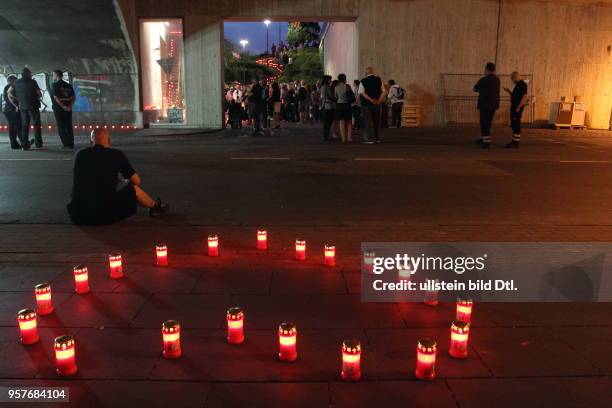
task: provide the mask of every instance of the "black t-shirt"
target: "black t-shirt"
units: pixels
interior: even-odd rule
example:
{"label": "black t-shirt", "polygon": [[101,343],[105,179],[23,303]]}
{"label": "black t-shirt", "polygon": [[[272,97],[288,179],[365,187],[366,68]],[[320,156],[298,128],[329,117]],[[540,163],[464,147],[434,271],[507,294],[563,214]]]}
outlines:
{"label": "black t-shirt", "polygon": [[73,182],[71,201],[68,207],[72,217],[81,222],[99,224],[109,223],[114,221],[118,203],[117,195],[118,175],[122,175],[124,179],[129,179],[135,172],[127,157],[120,151],[116,149],[95,145],[96,146],[82,149],[77,152],[74,159]]}
{"label": "black t-shirt", "polygon": [[263,89],[261,85],[257,83],[252,86],[251,90],[251,94],[249,98],[249,102],[256,104],[261,103],[263,98]]}
{"label": "black t-shirt", "polygon": [[274,89],[273,88],[272,93],[270,100],[272,102],[280,102],[281,100],[281,94],[280,89]]}
{"label": "black t-shirt", "polygon": [[495,74],[488,74],[479,80],[474,87],[474,91],[479,93],[478,99],[477,108],[483,110],[496,110],[499,108],[500,96],[500,80]]}
{"label": "black t-shirt", "polygon": [[14,106],[9,99],[8,95],[8,91],[11,86],[10,84],[5,86],[3,91],[2,98],[3,98],[2,105],[2,111],[7,113],[12,112],[16,112],[16,110]]}
{"label": "black t-shirt", "polygon": [[522,80],[521,80],[516,83],[511,95],[511,106],[514,108],[518,107],[524,95],[528,94],[527,93],[528,88],[526,82]]}
{"label": "black t-shirt", "polygon": [[28,110],[32,109],[36,109],[40,108],[40,99],[37,93],[40,89],[37,83],[34,79],[30,78],[23,77],[14,82],[13,86],[14,90],[14,94],[19,102],[20,109]]}
{"label": "black t-shirt", "polygon": [[55,97],[57,97],[62,101],[64,105],[68,105],[68,99],[72,98],[75,94],[73,88],[70,84],[63,80],[58,81],[53,83],[52,88],[52,106],[54,110],[62,110],[62,107],[56,102]]}
{"label": "black t-shirt", "polygon": [[294,90],[290,90],[287,92],[286,99],[288,103],[294,103],[295,101],[295,92]]}
{"label": "black t-shirt", "polygon": [[[361,82],[366,94],[371,98],[375,100],[379,99],[382,93],[382,81],[380,77],[373,75],[369,75],[362,79]],[[365,98],[363,96],[361,99],[362,106],[372,106],[372,103]]]}
{"label": "black t-shirt", "polygon": [[305,87],[300,87],[298,91],[298,93],[297,97],[298,101],[306,101],[308,98],[308,93]]}

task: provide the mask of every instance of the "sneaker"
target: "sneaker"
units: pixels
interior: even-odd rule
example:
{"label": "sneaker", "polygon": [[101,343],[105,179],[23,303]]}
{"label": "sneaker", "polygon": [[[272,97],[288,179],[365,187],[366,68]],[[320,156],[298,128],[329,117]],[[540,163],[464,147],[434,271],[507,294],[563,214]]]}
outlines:
{"label": "sneaker", "polygon": [[149,216],[152,217],[156,217],[165,214],[169,211],[169,204],[162,202],[161,199],[157,198],[155,205],[155,206],[149,209]]}
{"label": "sneaker", "polygon": [[375,142],[371,141],[367,140],[369,141],[365,141],[362,143],[369,145],[373,145],[374,143]]}
{"label": "sneaker", "polygon": [[520,142],[512,140],[514,141],[512,141],[505,146],[507,148],[517,148],[519,147],[519,143]]}
{"label": "sneaker", "polygon": [[375,142],[376,144],[380,144],[381,142],[380,138],[379,140],[378,138]]}
{"label": "sneaker", "polygon": [[480,140],[476,143],[477,147],[484,149],[489,149],[490,147],[490,143],[485,142],[481,140]]}

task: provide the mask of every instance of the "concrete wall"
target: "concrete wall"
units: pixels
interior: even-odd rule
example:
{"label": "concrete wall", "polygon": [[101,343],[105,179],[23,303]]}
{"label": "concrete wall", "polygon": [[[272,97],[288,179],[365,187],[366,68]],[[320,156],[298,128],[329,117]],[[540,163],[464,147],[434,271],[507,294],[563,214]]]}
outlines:
{"label": "concrete wall", "polygon": [[359,79],[364,75],[360,75],[363,69],[359,69],[358,60],[358,39],[355,22],[336,22],[330,24],[325,34],[323,43],[324,51],[324,72],[334,78],[341,73],[345,73],[349,82],[351,82],[355,79]]}
{"label": "concrete wall", "polygon": [[377,0],[373,1],[361,1],[357,26],[359,41],[359,66],[373,65],[385,79],[392,77],[407,89],[409,100],[423,105],[426,124],[442,123],[443,111],[441,73],[481,73],[486,61],[497,61],[499,73],[509,73],[515,70],[534,74],[536,120],[548,121],[550,103],[564,96],[571,99],[578,94],[588,106],[587,124],[592,127],[608,129],[612,100],[612,1],[514,0],[415,0],[409,1]]}

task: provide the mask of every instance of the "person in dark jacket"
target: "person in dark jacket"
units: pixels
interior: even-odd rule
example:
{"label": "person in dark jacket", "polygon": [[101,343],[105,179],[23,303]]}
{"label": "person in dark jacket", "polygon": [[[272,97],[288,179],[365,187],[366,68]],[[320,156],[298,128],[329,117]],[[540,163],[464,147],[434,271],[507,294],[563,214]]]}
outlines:
{"label": "person in dark jacket", "polygon": [[511,126],[513,133],[512,141],[505,146],[508,148],[518,148],[520,143],[521,135],[521,119],[524,108],[529,98],[528,93],[528,87],[526,82],[522,78],[519,72],[515,71],[511,73],[511,80],[515,85],[512,91],[504,86],[504,90],[510,95],[511,101],[510,114],[511,122]]}
{"label": "person in dark jacket", "polygon": [[480,113],[480,122],[481,136],[475,143],[482,148],[489,148],[491,143],[491,126],[496,111],[499,107],[500,97],[500,81],[495,72],[496,68],[494,63],[488,62],[485,68],[485,76],[481,78],[475,85],[473,91],[479,93],[477,107]]}
{"label": "person in dark jacket", "polygon": [[3,90],[2,97],[2,111],[7,121],[8,127],[10,144],[12,149],[21,149],[21,146],[18,141],[21,136],[21,119],[18,110],[18,104],[10,100],[8,92],[11,87],[17,79],[17,76],[12,75],[7,78],[7,84]]}
{"label": "person in dark jacket", "polygon": [[29,135],[30,125],[33,124],[35,135],[35,144],[37,148],[43,148],[43,141],[41,131],[40,106],[40,100],[42,93],[37,83],[32,77],[32,72],[27,68],[22,69],[22,77],[15,81],[8,91],[9,98],[15,105],[18,104],[21,121],[21,148],[27,151],[30,147]]}
{"label": "person in dark jacket", "polygon": [[74,149],[74,138],[72,120],[72,108],[76,98],[74,90],[71,84],[63,80],[63,74],[62,70],[53,70],[52,100],[52,107],[56,121],[59,136],[64,148]]}

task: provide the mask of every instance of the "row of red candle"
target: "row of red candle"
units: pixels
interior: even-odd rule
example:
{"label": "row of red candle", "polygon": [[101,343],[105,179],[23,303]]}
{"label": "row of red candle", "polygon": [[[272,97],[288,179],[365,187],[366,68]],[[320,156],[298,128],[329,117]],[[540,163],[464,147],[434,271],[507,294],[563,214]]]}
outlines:
{"label": "row of red candle", "polygon": [[[74,125],[73,128],[76,129],[97,129],[101,128],[110,129],[118,129],[125,130],[134,129],[138,129],[138,126],[128,125]],[[45,125],[40,127],[50,129],[55,128],[55,126],[51,125]],[[0,129],[6,130],[8,129],[8,125],[0,125]],[[30,129],[34,129],[36,127],[31,124]]]}

